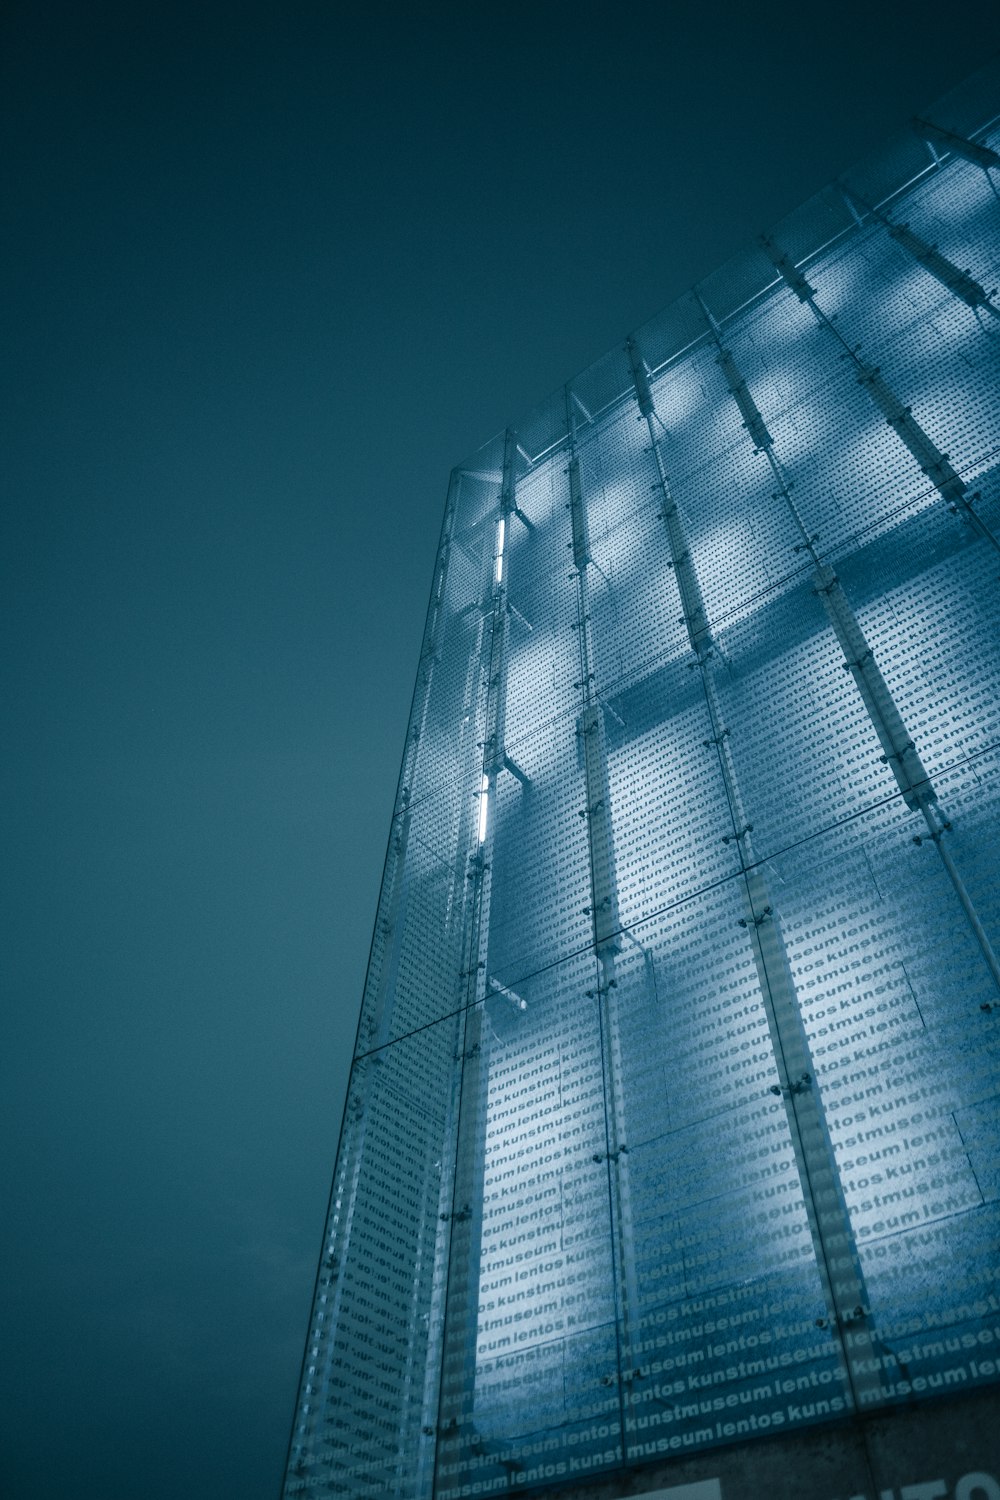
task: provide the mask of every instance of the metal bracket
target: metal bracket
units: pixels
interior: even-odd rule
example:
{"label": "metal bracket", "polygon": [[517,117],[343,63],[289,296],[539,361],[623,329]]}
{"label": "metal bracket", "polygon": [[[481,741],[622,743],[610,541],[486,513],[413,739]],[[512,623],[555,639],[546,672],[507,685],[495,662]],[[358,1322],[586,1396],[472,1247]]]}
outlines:
{"label": "metal bracket", "polygon": [[472,1209],[467,1203],[462,1209],[456,1211],[452,1214],[446,1213],[439,1214],[440,1221],[446,1223],[450,1221],[455,1223],[468,1221],[472,1216]]}
{"label": "metal bracket", "polygon": [[950,821],[944,821],[939,829],[930,834],[913,836],[913,843],[919,847],[926,841],[938,843],[943,832],[951,830],[952,825]]}
{"label": "metal bracket", "polygon": [[809,1073],[803,1073],[801,1077],[785,1085],[772,1085],[769,1090],[772,1095],[788,1097],[800,1095],[811,1090],[813,1080]]}
{"label": "metal bracket", "polygon": [[592,1157],[593,1162],[597,1164],[601,1164],[606,1161],[618,1162],[620,1156],[629,1154],[629,1148],[623,1144],[617,1151],[609,1153],[595,1153]]}
{"label": "metal bracket", "polygon": [[584,993],[587,998],[594,998],[599,995],[607,994],[612,989],[617,988],[617,980],[612,979],[605,985],[599,984],[596,989],[587,989]]}
{"label": "metal bracket", "polygon": [[879,757],[880,763],[888,765],[890,761],[897,761],[901,763],[906,754],[915,750],[915,746],[912,741],[908,741],[899,751],[890,755],[883,755]]}
{"label": "metal bracket", "polygon": [[[722,841],[726,846],[733,842],[741,842],[753,829],[752,823],[747,823],[742,829],[735,833],[726,835],[722,837]],[[765,909],[769,912],[770,908]]]}
{"label": "metal bracket", "polygon": [[738,925],[747,930],[751,924],[754,928],[758,928],[764,923],[769,920],[772,914],[772,908],[768,905],[759,916],[753,916],[750,922],[742,918],[738,920]]}

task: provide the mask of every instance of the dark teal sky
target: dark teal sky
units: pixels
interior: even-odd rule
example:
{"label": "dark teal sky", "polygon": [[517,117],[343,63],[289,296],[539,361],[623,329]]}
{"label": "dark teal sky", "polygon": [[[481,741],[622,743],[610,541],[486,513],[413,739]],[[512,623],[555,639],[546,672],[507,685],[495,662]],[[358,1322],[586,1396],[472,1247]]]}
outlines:
{"label": "dark teal sky", "polygon": [[449,468],[995,52],[1000,36],[991,4],[679,5],[395,6],[126,4],[52,5],[10,3],[4,50],[4,519],[3,1102],[5,1153],[0,1493],[21,1500],[276,1500],[426,598]]}

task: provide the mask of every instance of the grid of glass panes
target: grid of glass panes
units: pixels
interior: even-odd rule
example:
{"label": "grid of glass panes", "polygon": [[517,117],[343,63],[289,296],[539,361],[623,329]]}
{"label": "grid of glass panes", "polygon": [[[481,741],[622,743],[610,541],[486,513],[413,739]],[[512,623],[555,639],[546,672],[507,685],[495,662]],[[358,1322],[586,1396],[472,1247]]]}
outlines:
{"label": "grid of glass panes", "polygon": [[[614,351],[511,436],[487,444],[452,480],[390,844],[291,1451],[287,1492],[448,1500],[633,1464],[995,1379],[1000,1321],[994,1276],[1000,1178],[997,1061],[1000,997],[987,945],[1000,942],[998,755],[1000,692],[996,533],[1000,520],[1000,319],[964,304],[869,216],[805,268],[816,307],[779,282],[759,296],[760,253],[701,288],[719,338],[692,296],[635,336],[650,377],[656,425],[644,423],[625,351]],[[989,288],[1000,270],[1000,207],[983,171],[957,158],[921,176],[891,213]],[[931,820],[906,803],[822,597],[827,566],[934,786]],[[973,493],[979,529],[955,515],[858,378],[858,366],[816,308],[899,398]],[[819,1228],[792,1092],[809,1090],[839,1177],[845,1233]],[[777,962],[795,1000],[811,1070],[789,1080],[766,994]],[[724,342],[767,428],[809,544],[722,375],[718,346]],[[713,632],[710,662],[693,652],[676,575],[693,569]],[[830,1286],[853,1267],[866,1302],[855,1325],[838,1313]],[[586,522],[586,556],[573,522],[572,465]],[[619,931],[598,939],[610,879]],[[683,521],[684,556],[663,521],[672,503]],[[752,929],[768,922],[772,969]],[[600,821],[606,848],[599,882],[594,837]],[[735,794],[753,835],[733,826]],[[785,226],[792,250],[806,218]],[[665,500],[652,440],[670,480]]]}

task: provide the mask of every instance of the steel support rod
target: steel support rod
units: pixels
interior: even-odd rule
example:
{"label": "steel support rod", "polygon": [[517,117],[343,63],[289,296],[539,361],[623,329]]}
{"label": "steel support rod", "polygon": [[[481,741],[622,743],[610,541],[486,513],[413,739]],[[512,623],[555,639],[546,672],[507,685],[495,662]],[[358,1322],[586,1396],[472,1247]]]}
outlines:
{"label": "steel support rod", "polygon": [[447,1281],[442,1310],[441,1377],[436,1426],[435,1483],[446,1443],[456,1460],[462,1445],[477,1437],[473,1422],[477,1360],[478,1320],[491,1028],[486,1017],[486,999],[492,988],[487,976],[494,844],[497,819],[496,792],[499,775],[507,769],[526,785],[527,779],[511,764],[505,746],[509,619],[508,594],[510,524],[517,511],[515,471],[517,435],[509,429],[505,435],[501,496],[487,597],[490,623],[490,652],[486,676],[485,731],[479,784],[468,803],[475,804],[473,851],[467,858],[463,978],[466,998],[459,1056],[461,1081],[450,1205],[442,1209],[441,1222],[448,1226]]}
{"label": "steel support rod", "polygon": [[730,351],[723,346],[719,328],[703,301],[699,298],[707,326],[718,351],[718,363],[757,451],[764,453],[777,487],[773,497],[782,499],[798,537],[793,551],[806,554],[813,566],[814,593],[821,601],[842,652],[844,664],[859,692],[883,750],[882,760],[892,772],[908,807],[923,817],[995,986],[1000,990],[1000,962],[942,836],[952,826],[939,808],[937,794],[851,605],[833,569],[825,563],[818,549],[819,537],[811,535],[792,495],[793,484],[776,454],[774,440]]}
{"label": "steel support rod", "polygon": [[[450,1372],[444,1369],[446,1314],[449,1294],[455,1291],[450,1279],[453,1216],[457,1204],[465,1202],[458,1180],[458,1150],[464,1104],[467,1131],[469,1093],[476,1094],[475,1082],[465,1073],[465,1052],[475,1047],[482,1017],[476,1014],[478,963],[469,973],[479,908],[478,869],[472,865],[478,853],[479,802],[470,795],[462,799],[455,834],[455,846],[445,937],[458,932],[462,967],[459,977],[459,995],[462,1005],[453,1030],[456,1057],[442,1138],[431,1304],[428,1315],[428,1341],[424,1367],[421,1436],[415,1488],[416,1500],[431,1500],[438,1457],[440,1416]],[[476,744],[477,726],[484,721],[481,700],[487,676],[483,670],[488,625],[493,621],[479,608],[476,649],[469,655],[460,728],[460,760],[470,765],[470,773],[482,766],[481,746]]]}
{"label": "steel support rod", "polygon": [[903,404],[881,376],[879,369],[862,360],[856,348],[847,342],[816,300],[816,292],[789,257],[768,236],[762,236],[760,242],[782,279],[799,300],[809,307],[819,325],[839,344],[843,355],[851,361],[857,373],[857,381],[914,458],[922,471],[930,480],[952,512],[962,517],[978,535],[1000,552],[1000,540],[975,511],[968,488],[951,464],[947,454],[942,452],[914,418],[911,409]]}
{"label": "steel support rod", "polygon": [[958,299],[974,311],[982,308],[995,317],[1000,317],[1000,310],[992,302],[985,288],[973,278],[969,270],[963,271],[939,251],[936,245],[932,245],[911,229],[908,223],[899,223],[880,210],[864,201],[853,189],[849,192],[842,189],[842,194],[851,212],[856,211],[852,199],[875,221],[883,226],[889,235],[911,259],[917,263]]}
{"label": "steel support rod", "polygon": [[587,826],[592,939],[599,970],[598,989],[605,1110],[605,1152],[616,1260],[619,1271],[616,1282],[619,1399],[624,1434],[624,1394],[635,1373],[635,1338],[639,1304],[623,1090],[623,1057],[615,963],[621,948],[621,940],[605,717],[597,689],[597,660],[591,620],[588,570],[592,565],[586,504],[576,446],[576,413],[567,386],[566,415],[569,438],[569,508],[576,590],[579,684],[583,705],[575,728],[581,742],[586,804],[583,813]]}
{"label": "steel support rod", "polygon": [[701,679],[711,727],[711,742],[717,753],[731,821],[730,842],[734,843],[740,862],[744,915],[740,920],[750,939],[769,1033],[814,1252],[847,1398],[856,1408],[874,1403],[883,1389],[880,1361],[876,1358],[867,1293],[822,1103],[814,1082],[815,1073],[792,974],[767,879],[753,849],[752,826],[742,799],[733,753],[732,727],[725,725],[715,675],[717,653],[679,508],[670,490],[661,437],[665,430],[657,415],[646,368],[635,341],[627,342],[637,403],[648,432],[674,576],[677,581],[689,644]]}

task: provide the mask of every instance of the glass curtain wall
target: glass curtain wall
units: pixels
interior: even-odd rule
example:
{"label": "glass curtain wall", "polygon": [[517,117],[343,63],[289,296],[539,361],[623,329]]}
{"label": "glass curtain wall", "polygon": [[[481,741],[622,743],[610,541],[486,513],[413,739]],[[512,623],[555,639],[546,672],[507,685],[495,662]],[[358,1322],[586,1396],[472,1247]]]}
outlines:
{"label": "glass curtain wall", "polygon": [[992,292],[1000,277],[1000,133],[984,127],[996,71],[938,105],[936,138],[911,132],[817,199],[453,472],[393,823],[290,1452],[286,1492],[447,1500],[588,1475],[971,1388],[996,1379],[1000,1326],[995,1253],[1000,1214],[1000,627],[1000,317]]}

